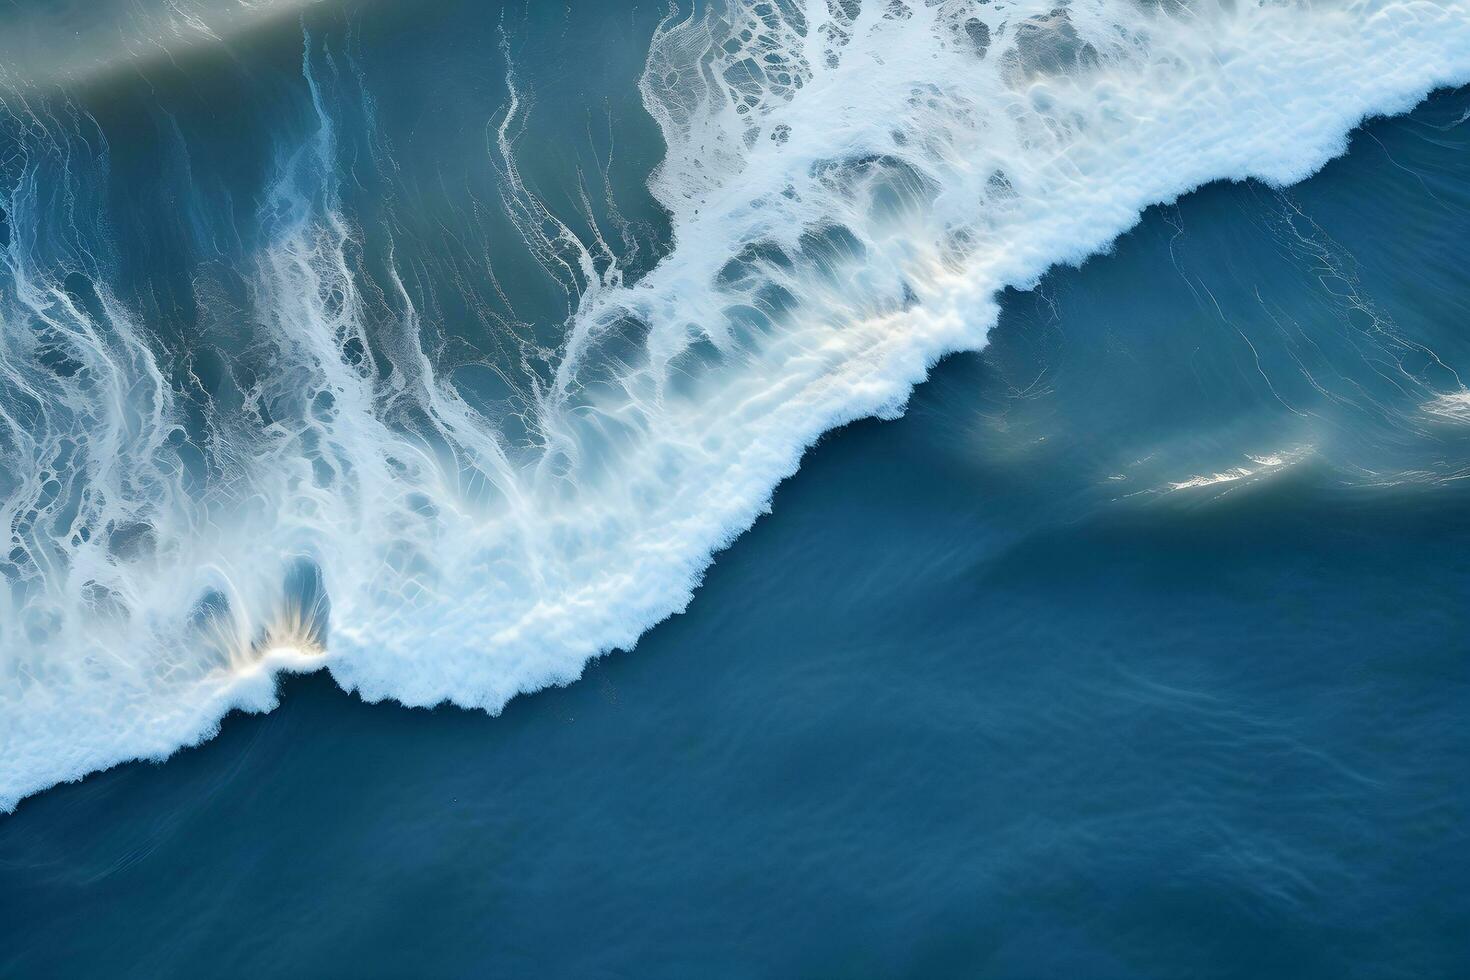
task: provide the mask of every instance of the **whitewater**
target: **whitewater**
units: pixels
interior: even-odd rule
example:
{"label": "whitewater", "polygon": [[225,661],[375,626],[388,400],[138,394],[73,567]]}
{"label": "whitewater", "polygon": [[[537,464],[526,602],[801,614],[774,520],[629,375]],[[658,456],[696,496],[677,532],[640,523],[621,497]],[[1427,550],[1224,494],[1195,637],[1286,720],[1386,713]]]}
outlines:
{"label": "whitewater", "polygon": [[[552,344],[512,337],[524,372],[508,370],[507,396],[488,400],[444,377],[423,337],[437,310],[413,284],[420,271],[396,260],[392,228],[356,219],[345,198],[340,117],[373,108],[348,58],[305,36],[301,79],[315,122],[313,138],[280,154],[238,291],[203,267],[192,276],[204,315],[253,324],[231,396],[211,399],[180,388],[180,356],[114,279],[105,224],[94,217],[108,153],[82,117],[23,79],[0,88],[0,121],[13,136],[0,162],[0,526],[0,810],[43,788],[131,759],[161,758],[210,736],[228,711],[272,709],[278,672],[323,669],[362,698],[500,710],[514,695],[576,680],[589,658],[632,646],[649,627],[686,608],[714,554],[751,526],[821,434],[864,416],[894,417],[939,357],[983,346],[1005,288],[1031,289],[1047,270],[1103,251],[1147,209],[1216,179],[1296,183],[1345,150],[1349,132],[1368,116],[1406,111],[1436,87],[1470,82],[1470,2],[1417,0],[1305,3],[928,0],[735,0],[671,12],[653,37],[639,91],[667,146],[649,186],[670,220],[671,247],[653,268],[633,276],[615,241],[553,212],[522,179],[515,138],[531,95],[513,72],[509,100],[487,132],[485,165],[499,172],[506,210],[536,263],[566,286],[570,312]],[[366,165],[391,182],[394,149],[377,133]]]}

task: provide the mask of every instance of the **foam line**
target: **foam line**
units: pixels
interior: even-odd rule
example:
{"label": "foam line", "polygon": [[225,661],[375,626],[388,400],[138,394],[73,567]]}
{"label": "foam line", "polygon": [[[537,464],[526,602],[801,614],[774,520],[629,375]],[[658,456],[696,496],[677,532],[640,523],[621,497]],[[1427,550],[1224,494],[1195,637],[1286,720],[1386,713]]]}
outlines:
{"label": "foam line", "polygon": [[[131,758],[157,758],[209,736],[227,710],[271,708],[276,671],[326,666],[341,685],[368,698],[499,710],[516,694],[575,680],[589,658],[633,645],[650,626],[686,608],[714,554],[750,526],[820,434],[862,416],[893,416],[941,355],[984,345],[1003,287],[1031,287],[1049,268],[1103,251],[1148,208],[1218,178],[1298,182],[1345,148],[1347,134],[1368,115],[1406,111],[1434,87],[1470,81],[1470,4],[1462,0],[1342,0],[1324,3],[912,0],[773,0],[732,3],[665,22],[652,42],[641,91],[668,147],[651,187],[672,218],[673,250],[643,278],[625,283],[604,242],[585,244],[535,200],[517,174],[510,123],[491,136],[512,216],[545,268],[563,270],[575,305],[553,377],[536,387],[525,437],[508,435],[437,375],[419,339],[426,311],[392,269],[389,289],[371,287],[358,228],[339,197],[334,109],[309,38],[305,72],[319,124],[314,140],[281,155],[277,178],[257,220],[265,245],[247,275],[270,366],[238,406],[212,406],[206,441],[184,423],[189,410],[148,343],[147,325],[108,288],[108,269],[39,240],[49,195],[85,195],[98,174],[73,161],[62,185],[45,186],[42,157],[17,169],[3,204],[9,229],[0,274],[0,525],[9,529],[0,625],[0,810],[43,788]],[[69,134],[40,133],[33,146],[61,146]]]}

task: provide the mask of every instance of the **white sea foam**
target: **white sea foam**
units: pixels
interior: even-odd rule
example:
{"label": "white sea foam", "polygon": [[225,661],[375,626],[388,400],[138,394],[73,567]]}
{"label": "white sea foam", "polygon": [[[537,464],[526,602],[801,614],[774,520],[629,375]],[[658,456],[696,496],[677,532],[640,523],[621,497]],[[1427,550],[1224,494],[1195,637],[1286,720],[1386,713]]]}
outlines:
{"label": "white sea foam", "polygon": [[[158,757],[208,736],[232,705],[261,711],[274,703],[273,671],[327,665],[340,684],[370,698],[500,709],[514,694],[576,679],[589,657],[634,643],[648,627],[686,606],[713,554],[750,525],[820,433],[858,417],[895,414],[938,356],[983,345],[1001,287],[1033,285],[1048,268],[1103,250],[1147,208],[1215,178],[1299,181],[1345,147],[1345,134],[1368,114],[1405,111],[1434,86],[1470,80],[1470,4],[1463,0],[1343,0],[1321,3],[908,0],[766,0],[666,24],[653,41],[642,93],[669,146],[652,186],[673,217],[674,249],[648,276],[626,286],[516,185],[513,158],[501,160],[527,243],[588,282],[553,384],[537,396],[534,452],[517,451],[430,369],[407,290],[389,299],[400,329],[369,337],[353,228],[335,201],[331,121],[324,110],[319,138],[286,162],[265,213],[273,244],[260,258],[251,301],[269,332],[274,372],[217,435],[228,463],[204,492],[188,488],[177,448],[179,406],[149,357],[142,323],[103,289],[86,309],[9,247],[4,342],[7,385],[35,385],[20,368],[43,338],[83,364],[87,381],[33,394],[40,410],[0,417],[0,446],[13,473],[0,509],[13,541],[0,621],[0,809],[41,788],[130,758]],[[34,188],[19,187],[6,207],[19,228]],[[384,375],[361,352],[372,343],[394,370]],[[330,599],[331,629],[322,648],[320,604]]]}
{"label": "white sea foam", "polygon": [[1438,396],[1422,406],[1422,411],[1432,416],[1458,423],[1470,423],[1470,391],[1464,390]]}
{"label": "white sea foam", "polygon": [[1170,482],[1167,489],[1171,491],[1191,490],[1260,479],[1264,476],[1279,472],[1309,457],[1311,453],[1311,447],[1297,447],[1293,449],[1259,455],[1246,455],[1249,465],[1239,465],[1207,474],[1193,476],[1181,481]]}

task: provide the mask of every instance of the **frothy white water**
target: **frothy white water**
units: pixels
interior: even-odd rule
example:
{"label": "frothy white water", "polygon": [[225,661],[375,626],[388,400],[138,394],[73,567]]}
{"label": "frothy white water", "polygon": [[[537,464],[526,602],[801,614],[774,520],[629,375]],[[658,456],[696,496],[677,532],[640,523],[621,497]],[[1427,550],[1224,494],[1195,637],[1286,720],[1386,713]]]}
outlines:
{"label": "frothy white water", "polygon": [[1461,423],[1470,423],[1470,391],[1459,391],[1439,396],[1422,406],[1423,412],[1438,418]]}
{"label": "frothy white water", "polygon": [[1241,465],[1222,471],[1207,474],[1192,476],[1185,480],[1168,483],[1167,489],[1173,492],[1194,490],[1204,488],[1217,488],[1225,484],[1234,484],[1256,480],[1264,476],[1277,473],[1309,457],[1312,447],[1297,447],[1290,450],[1260,455],[1248,455],[1246,458],[1250,465]]}
{"label": "frothy white water", "polygon": [[[287,161],[263,216],[272,233],[249,297],[268,335],[270,372],[219,427],[202,491],[179,444],[180,406],[151,359],[138,318],[99,287],[89,303],[27,263],[21,235],[13,236],[6,261],[13,287],[3,295],[5,383],[22,392],[0,420],[2,519],[13,532],[0,618],[0,808],[46,786],[129,758],[161,756],[207,736],[230,706],[265,709],[274,702],[273,671],[326,664],[341,685],[370,698],[500,709],[514,694],[576,679],[588,658],[633,643],[648,627],[685,607],[714,553],[751,525],[818,435],[853,418],[895,414],[938,356],[983,345],[1002,287],[1032,285],[1052,264],[1082,261],[1132,225],[1144,208],[1217,178],[1298,181],[1345,147],[1345,134],[1367,114],[1404,111],[1434,86],[1470,80],[1470,5],[1465,0],[1194,4],[948,0],[765,0],[666,24],[653,41],[642,93],[669,146],[652,186],[673,217],[674,249],[649,275],[629,286],[520,189],[502,132],[513,213],[533,249],[587,283],[552,385],[537,395],[534,451],[518,449],[432,372],[408,290],[391,297],[366,295],[354,230],[335,198],[332,124],[325,110],[318,140]],[[46,391],[21,366],[41,358],[46,343],[81,365]],[[22,182],[6,207],[19,229],[36,188]],[[369,310],[396,310],[396,329],[368,331]],[[222,304],[201,284],[205,307]],[[332,624],[322,647],[325,600]]]}

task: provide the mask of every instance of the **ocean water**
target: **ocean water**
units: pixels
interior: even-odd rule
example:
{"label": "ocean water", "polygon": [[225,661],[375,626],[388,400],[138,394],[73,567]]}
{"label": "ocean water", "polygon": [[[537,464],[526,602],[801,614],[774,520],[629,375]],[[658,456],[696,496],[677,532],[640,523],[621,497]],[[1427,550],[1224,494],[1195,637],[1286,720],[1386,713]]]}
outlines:
{"label": "ocean water", "polygon": [[1470,548],[1470,278],[1470,9],[1461,3],[764,2],[700,4],[181,0],[170,5],[25,3],[0,20],[0,289],[0,718],[0,975],[1450,977],[1470,972],[1469,642]]}

